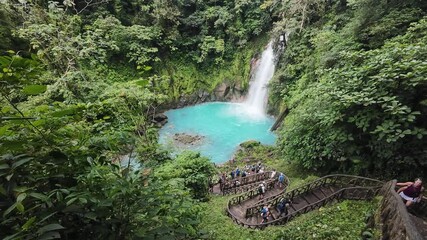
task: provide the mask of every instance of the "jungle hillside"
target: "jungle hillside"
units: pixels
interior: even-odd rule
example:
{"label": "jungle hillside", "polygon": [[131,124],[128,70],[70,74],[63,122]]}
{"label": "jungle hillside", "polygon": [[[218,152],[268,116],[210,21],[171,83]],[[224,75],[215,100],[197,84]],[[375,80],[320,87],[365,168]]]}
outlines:
{"label": "jungle hillside", "polygon": [[[186,152],[176,155],[158,144],[159,127],[155,120],[156,115],[169,109],[195,104],[191,99],[202,96],[204,101],[228,101],[214,94],[221,85],[244,96],[248,88],[251,76],[251,62],[258,57],[268,42],[273,39],[276,53],[276,72],[269,85],[269,113],[276,116],[286,111],[286,116],[276,132],[278,139],[274,146],[250,146],[235,155],[236,164],[245,165],[244,159],[253,159],[285,173],[291,179],[291,186],[297,186],[321,176],[336,173],[351,174],[383,180],[398,179],[407,181],[417,177],[427,177],[427,0],[220,0],[0,0],[0,239],[317,239],[358,239],[365,228],[365,218],[374,214],[378,204],[378,199],[368,202],[346,201],[300,217],[288,225],[260,231],[237,226],[223,213],[230,196],[215,196],[209,192],[209,186],[221,172],[228,172],[237,166],[227,163],[219,167],[198,152]],[[123,164],[123,158],[136,158],[138,165]]]}

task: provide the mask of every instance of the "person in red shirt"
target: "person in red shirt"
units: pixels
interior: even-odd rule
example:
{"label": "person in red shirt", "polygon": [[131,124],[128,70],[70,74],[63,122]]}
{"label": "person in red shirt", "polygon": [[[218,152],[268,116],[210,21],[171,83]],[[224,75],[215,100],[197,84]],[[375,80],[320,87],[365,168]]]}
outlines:
{"label": "person in red shirt", "polygon": [[411,206],[412,204],[420,201],[422,197],[421,192],[425,189],[422,185],[422,181],[420,178],[416,178],[414,182],[411,182],[397,183],[396,186],[401,186],[397,192],[406,202],[407,203],[405,203],[407,207]]}

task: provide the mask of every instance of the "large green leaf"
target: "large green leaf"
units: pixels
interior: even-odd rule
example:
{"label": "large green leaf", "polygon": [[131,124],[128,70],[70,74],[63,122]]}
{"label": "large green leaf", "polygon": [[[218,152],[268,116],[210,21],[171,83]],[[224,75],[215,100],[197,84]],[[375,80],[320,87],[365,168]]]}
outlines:
{"label": "large green leaf", "polygon": [[27,194],[26,193],[22,193],[18,195],[17,200],[18,203],[22,202],[27,196]]}
{"label": "large green leaf", "polygon": [[25,208],[22,203],[18,202],[16,205],[17,210],[21,213],[23,213],[25,210]]}
{"label": "large green leaf", "polygon": [[65,228],[59,224],[54,223],[56,224],[50,224],[45,226],[41,228],[36,232],[39,234],[44,234],[44,233],[53,231],[63,229]]}
{"label": "large green leaf", "polygon": [[21,235],[21,232],[17,232],[19,233],[16,233],[12,235],[10,235],[4,238],[3,240],[7,240],[18,239],[20,238],[16,238],[20,233]]}
{"label": "large green leaf", "polygon": [[50,232],[46,233],[39,237],[38,240],[45,240],[56,239],[60,239],[61,237],[59,233],[57,232]]}
{"label": "large green leaf", "polygon": [[35,193],[36,192],[28,194],[33,197],[42,201],[45,201],[49,198],[45,195],[40,193]]}
{"label": "large green leaf", "polygon": [[12,211],[16,208],[17,203],[16,203],[12,205],[3,213],[3,216],[4,218]]}
{"label": "large green leaf", "polygon": [[29,85],[23,88],[23,92],[29,95],[36,95],[45,92],[47,88],[47,86],[43,85]]}
{"label": "large green leaf", "polygon": [[10,167],[8,164],[4,163],[5,164],[0,164],[0,170],[5,169],[9,169]]}
{"label": "large green leaf", "polygon": [[28,158],[24,158],[12,164],[12,169],[15,169],[20,166],[32,160],[34,158],[30,157],[26,157]]}

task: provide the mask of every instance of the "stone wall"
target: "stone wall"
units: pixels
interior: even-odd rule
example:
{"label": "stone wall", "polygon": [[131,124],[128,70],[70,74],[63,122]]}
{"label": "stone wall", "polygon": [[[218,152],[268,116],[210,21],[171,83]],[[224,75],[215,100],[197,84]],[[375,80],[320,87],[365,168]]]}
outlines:
{"label": "stone wall", "polygon": [[383,195],[383,197],[380,208],[380,217],[382,232],[382,239],[405,240],[420,240],[424,239],[418,232],[411,220],[407,211],[406,207],[401,198],[395,191],[396,185],[396,180],[392,180],[385,184],[381,191],[381,195]]}

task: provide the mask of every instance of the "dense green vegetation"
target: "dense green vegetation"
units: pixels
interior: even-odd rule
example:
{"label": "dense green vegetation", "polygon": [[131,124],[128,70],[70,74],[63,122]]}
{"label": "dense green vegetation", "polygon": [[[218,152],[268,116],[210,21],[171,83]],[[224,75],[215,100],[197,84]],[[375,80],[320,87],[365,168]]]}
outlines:
{"label": "dense green vegetation", "polygon": [[[268,31],[273,30],[274,35],[289,33],[290,40],[284,53],[280,56],[278,69],[271,87],[271,106],[276,111],[286,106],[291,110],[279,134],[278,148],[253,145],[249,151],[237,153],[238,162],[247,157],[263,160],[273,167],[286,172],[294,184],[313,179],[312,173],[319,175],[333,171],[398,177],[402,176],[427,175],[425,138],[427,134],[426,118],[427,30],[427,4],[423,1],[278,0],[199,1],[193,0],[76,0],[54,1],[30,0],[0,0],[0,239],[195,239],[199,238],[226,239],[266,238],[303,239],[311,238],[334,239],[357,235],[363,230],[364,215],[375,208],[376,203],[345,202],[302,217],[284,228],[275,227],[264,232],[250,231],[236,226],[222,213],[227,197],[210,197],[207,188],[209,181],[217,169],[205,158],[196,153],[184,153],[173,158],[157,146],[157,130],[152,121],[153,115],[181,97],[199,92],[212,92],[218,84],[225,82],[247,88],[250,71],[250,61],[269,39]],[[140,168],[126,164],[121,167],[121,159],[134,158]]]}
{"label": "dense green vegetation", "polygon": [[[188,239],[203,235],[199,227],[201,209],[197,201],[208,201],[207,184],[214,170],[209,160],[194,154],[183,154],[174,161],[157,147],[157,131],[153,126],[151,118],[163,104],[200,90],[211,91],[222,81],[247,83],[249,74],[249,62],[258,47],[249,48],[247,43],[266,29],[270,21],[269,14],[261,11],[259,1],[235,2],[159,1],[107,1],[103,0],[83,1],[1,1],[0,88],[1,92],[0,147],[0,204],[1,214],[0,237],[10,239],[49,239],[62,237],[68,239],[116,239],[141,238]],[[127,154],[140,161],[140,168],[135,171],[128,166],[120,167],[120,162]]]}
{"label": "dense green vegetation", "polygon": [[[279,145],[285,158],[308,169],[317,170],[325,173],[333,171],[367,174],[394,178],[399,177],[427,176],[426,147],[424,143],[427,135],[426,103],[427,89],[427,49],[425,44],[427,37],[426,3],[422,1],[364,1],[300,1],[306,3],[305,19],[301,19],[301,14],[292,14],[276,24],[276,31],[286,31],[290,33],[290,40],[272,85],[271,102],[287,106],[290,110],[280,133]],[[294,23],[299,21],[300,25]]]}

